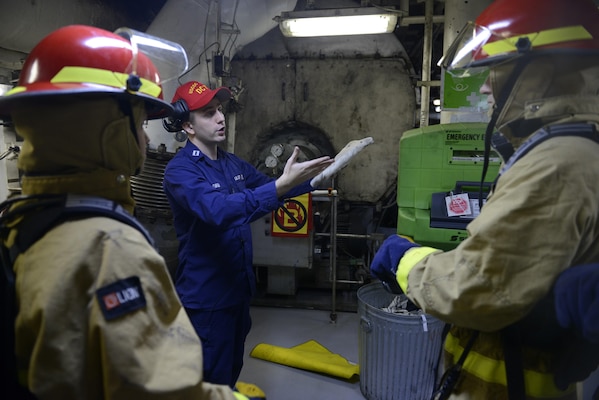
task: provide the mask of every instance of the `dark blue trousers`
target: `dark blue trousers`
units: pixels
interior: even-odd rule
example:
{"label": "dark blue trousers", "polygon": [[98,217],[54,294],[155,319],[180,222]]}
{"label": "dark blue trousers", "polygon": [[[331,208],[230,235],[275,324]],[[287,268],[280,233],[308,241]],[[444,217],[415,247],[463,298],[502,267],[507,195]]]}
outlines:
{"label": "dark blue trousers", "polygon": [[248,302],[235,307],[213,310],[191,309],[185,308],[195,330],[202,341],[203,355],[204,381],[217,384],[225,384],[233,388],[240,374],[243,365],[244,349],[245,340],[251,328],[251,321]]}

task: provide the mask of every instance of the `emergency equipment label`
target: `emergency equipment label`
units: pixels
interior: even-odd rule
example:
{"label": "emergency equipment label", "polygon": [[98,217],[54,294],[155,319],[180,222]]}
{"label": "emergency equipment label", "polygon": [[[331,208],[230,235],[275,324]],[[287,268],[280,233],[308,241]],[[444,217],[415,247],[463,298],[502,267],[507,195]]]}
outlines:
{"label": "emergency equipment label", "polygon": [[106,320],[111,320],[146,306],[146,300],[141,285],[139,277],[133,276],[128,278],[120,280],[97,290],[96,295],[101,309]]}
{"label": "emergency equipment label", "polygon": [[446,140],[449,141],[480,141],[484,140],[484,134],[480,133],[473,133],[451,132],[447,132],[446,135]]}
{"label": "emergency equipment label", "polygon": [[308,236],[310,227],[311,203],[311,195],[308,193],[303,195],[288,199],[284,202],[283,206],[278,208],[273,214],[271,232],[272,236],[304,237]]}

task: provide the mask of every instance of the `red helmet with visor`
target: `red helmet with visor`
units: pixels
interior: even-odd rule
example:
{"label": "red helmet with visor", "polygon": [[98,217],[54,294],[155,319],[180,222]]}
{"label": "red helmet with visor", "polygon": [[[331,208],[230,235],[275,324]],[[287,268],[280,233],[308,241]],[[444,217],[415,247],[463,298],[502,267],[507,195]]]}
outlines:
{"label": "red helmet with visor", "polygon": [[468,72],[472,73],[473,68],[492,65],[513,59],[519,55],[530,52],[549,51],[580,54],[595,53],[599,50],[599,11],[592,0],[496,0],[480,14],[474,23],[468,23],[450,47],[439,63],[444,68],[459,75]]}
{"label": "red helmet with visor", "polygon": [[59,29],[49,34],[35,46],[25,61],[17,86],[0,99],[0,116],[7,116],[16,107],[26,106],[28,100],[45,96],[84,95],[104,94],[119,97],[135,97],[144,101],[148,110],[148,119],[162,118],[172,112],[171,104],[163,100],[162,84],[168,80],[176,78],[187,68],[187,57],[181,45],[125,28],[121,28],[113,33],[99,28],[81,25],[71,25]]}

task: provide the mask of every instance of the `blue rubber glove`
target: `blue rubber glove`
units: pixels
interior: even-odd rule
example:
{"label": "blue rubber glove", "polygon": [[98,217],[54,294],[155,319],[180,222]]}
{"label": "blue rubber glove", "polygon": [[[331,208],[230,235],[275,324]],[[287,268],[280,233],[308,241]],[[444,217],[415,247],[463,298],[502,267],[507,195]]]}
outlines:
{"label": "blue rubber glove", "polygon": [[555,288],[555,304],[558,321],[562,327],[567,328],[573,327],[582,333],[583,337],[592,343],[599,343],[599,264],[590,264],[571,267],[562,272],[556,281]]}
{"label": "blue rubber glove", "polygon": [[376,253],[370,267],[371,274],[380,280],[388,291],[395,294],[402,293],[396,278],[396,273],[400,259],[403,257],[407,250],[414,247],[420,247],[420,245],[412,242],[398,235],[390,235],[383,243]]}

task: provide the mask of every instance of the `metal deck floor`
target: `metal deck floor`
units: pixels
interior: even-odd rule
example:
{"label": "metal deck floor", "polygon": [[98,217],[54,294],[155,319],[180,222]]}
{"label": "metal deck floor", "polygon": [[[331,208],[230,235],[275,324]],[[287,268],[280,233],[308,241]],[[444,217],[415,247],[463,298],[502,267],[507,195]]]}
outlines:
{"label": "metal deck floor", "polygon": [[358,340],[359,318],[356,312],[336,312],[336,323],[331,322],[331,312],[323,310],[254,306],[251,310],[253,326],[246,340],[244,366],[239,380],[257,385],[265,392],[267,400],[363,400],[358,377],[347,380],[283,365],[252,357],[248,355],[257,344],[262,343],[289,348],[311,340],[315,340],[332,352],[342,356],[352,363],[358,363]]}
{"label": "metal deck floor", "polygon": [[[265,392],[267,400],[364,400],[360,387],[359,376],[347,380],[287,366],[249,356],[251,351],[259,342],[289,348],[311,340],[315,340],[332,352],[342,356],[351,362],[358,363],[359,352],[358,347],[359,317],[357,312],[336,312],[336,323],[331,322],[331,311],[324,309],[305,309],[265,306],[252,306],[251,313],[253,321],[253,326],[246,340],[244,364],[239,380],[257,385]],[[596,400],[591,395],[599,385],[599,368],[583,384],[579,383],[579,400]]]}

